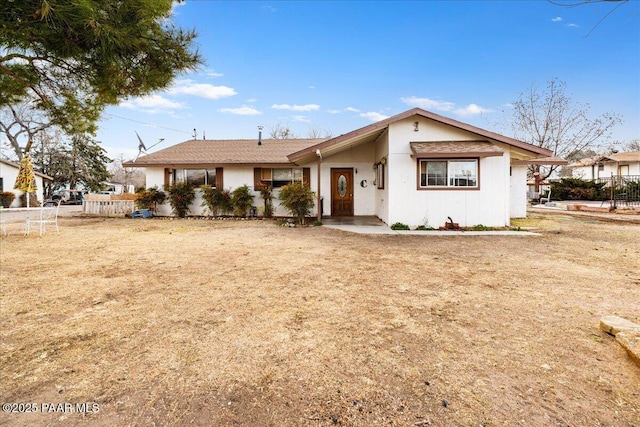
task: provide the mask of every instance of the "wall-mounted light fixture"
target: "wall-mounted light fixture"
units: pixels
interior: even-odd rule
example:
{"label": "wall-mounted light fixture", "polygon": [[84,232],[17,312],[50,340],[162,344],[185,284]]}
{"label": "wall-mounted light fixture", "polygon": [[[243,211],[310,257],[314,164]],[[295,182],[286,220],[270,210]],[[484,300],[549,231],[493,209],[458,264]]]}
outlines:
{"label": "wall-mounted light fixture", "polygon": [[419,131],[419,123],[420,122],[416,121],[414,123],[414,130],[415,132]]}

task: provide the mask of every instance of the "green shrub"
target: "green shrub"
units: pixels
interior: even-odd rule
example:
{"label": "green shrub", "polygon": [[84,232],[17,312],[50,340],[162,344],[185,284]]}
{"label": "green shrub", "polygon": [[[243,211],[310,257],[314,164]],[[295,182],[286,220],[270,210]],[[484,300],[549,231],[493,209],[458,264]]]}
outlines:
{"label": "green shrub", "polygon": [[242,217],[246,217],[249,210],[252,206],[253,202],[253,197],[249,188],[246,184],[233,190],[231,199],[234,210],[234,215]]}
{"label": "green shrub", "polygon": [[184,219],[189,212],[189,205],[193,202],[195,195],[194,187],[189,182],[178,182],[168,188],[169,200],[174,215]]}
{"label": "green shrub", "polygon": [[202,207],[207,207],[213,216],[225,215],[229,213],[233,210],[232,197],[230,190],[214,188],[208,185],[206,185],[201,187],[202,197],[203,200]]}
{"label": "green shrub", "polygon": [[11,204],[14,200],[16,195],[12,192],[8,191],[2,191],[4,192],[0,192],[0,205],[5,208],[9,208]]}
{"label": "green shrub", "polygon": [[434,228],[429,226],[423,225],[419,225],[421,226],[416,227],[416,230],[421,231],[425,231],[434,230]]}
{"label": "green shrub", "polygon": [[165,193],[156,186],[145,190],[144,188],[138,190],[137,193],[138,197],[135,201],[135,206],[139,209],[149,209],[155,212],[158,204],[163,204],[166,200],[167,197]]}
{"label": "green shrub", "polygon": [[469,229],[466,230],[473,231],[490,231],[495,230],[495,228],[487,226],[485,226],[482,224],[478,224],[467,228]]}
{"label": "green shrub", "polygon": [[283,186],[280,190],[279,198],[283,205],[292,216],[296,217],[300,224],[304,224],[305,217],[309,215],[315,203],[314,202],[315,193],[307,186],[300,182],[293,182],[293,183]]}
{"label": "green shrub", "polygon": [[269,218],[273,217],[273,189],[271,185],[261,183],[258,189],[259,189],[261,198],[264,200],[264,208],[263,213],[264,217]]}
{"label": "green shrub", "polygon": [[397,222],[390,226],[390,228],[393,230],[410,230],[410,227],[406,224],[399,222]]}
{"label": "green shrub", "polygon": [[607,184],[604,182],[599,183],[575,178],[563,178],[559,181],[551,183],[551,195],[553,199],[560,200],[590,200],[597,201],[609,199],[606,188],[603,187]]}

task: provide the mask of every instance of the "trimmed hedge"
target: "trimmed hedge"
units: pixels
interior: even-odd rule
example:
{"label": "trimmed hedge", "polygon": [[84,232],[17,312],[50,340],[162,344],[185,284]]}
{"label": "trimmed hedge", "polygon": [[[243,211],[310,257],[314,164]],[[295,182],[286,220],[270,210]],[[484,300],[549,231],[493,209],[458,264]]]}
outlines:
{"label": "trimmed hedge", "polygon": [[551,183],[551,196],[556,200],[590,200],[597,201],[606,200],[609,198],[607,189],[604,188],[606,184],[605,182],[600,183],[574,178],[562,178],[560,181]]}

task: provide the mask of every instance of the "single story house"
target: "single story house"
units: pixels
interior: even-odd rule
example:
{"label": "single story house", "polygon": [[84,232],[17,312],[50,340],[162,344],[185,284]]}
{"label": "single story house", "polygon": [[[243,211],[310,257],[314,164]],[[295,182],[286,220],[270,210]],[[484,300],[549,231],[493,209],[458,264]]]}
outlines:
{"label": "single story house", "polygon": [[[551,151],[417,108],[339,136],[327,139],[243,140],[190,140],[128,162],[123,166],[146,168],[146,187],[162,187],[183,180],[198,185],[206,184],[231,189],[246,184],[254,190],[254,206],[263,206],[257,188],[260,183],[270,183],[274,189],[275,215],[287,215],[286,211],[277,202],[278,188],[290,182],[297,181],[307,182],[318,197],[314,214],[333,217],[346,216],[375,216],[388,224],[399,222],[415,227],[421,225],[437,227],[445,224],[450,218],[461,226],[509,226],[510,218],[526,216],[527,196],[527,164],[560,164],[567,163],[551,157]],[[201,200],[198,196],[191,206],[191,214],[202,214]],[[170,214],[169,206],[162,206],[157,214]]]}
{"label": "single story house", "polygon": [[566,166],[571,169],[572,177],[589,180],[608,178],[612,176],[640,176],[640,151],[633,152],[615,153],[585,158]]}
{"label": "single story house", "polygon": [[[20,165],[11,161],[0,159],[0,192],[7,191],[15,194],[15,198],[10,207],[20,207],[21,205],[20,199],[22,192],[13,188],[15,184],[18,174]],[[43,193],[44,181],[53,181],[53,178],[47,175],[35,171],[37,189],[36,192],[36,196],[41,203],[44,199]]]}

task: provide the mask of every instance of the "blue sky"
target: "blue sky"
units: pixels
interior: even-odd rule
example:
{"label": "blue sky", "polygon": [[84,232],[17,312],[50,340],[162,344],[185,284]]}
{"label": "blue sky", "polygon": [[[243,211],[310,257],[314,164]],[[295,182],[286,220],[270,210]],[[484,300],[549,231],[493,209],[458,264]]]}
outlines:
{"label": "blue sky", "polygon": [[179,26],[198,30],[197,45],[207,64],[199,71],[180,76],[171,88],[144,98],[130,99],[105,111],[97,136],[111,156],[133,157],[137,152],[136,130],[148,147],[164,138],[151,152],[192,138],[195,127],[198,139],[228,139],[257,137],[257,125],[263,125],[265,135],[278,124],[289,127],[298,137],[307,137],[311,127],[335,136],[416,107],[509,135],[510,104],[534,84],[543,88],[553,77],[567,83],[567,93],[574,102],[589,104],[591,117],[610,111],[623,115],[623,123],[615,128],[612,139],[624,142],[640,137],[640,0],[630,0],[596,25],[618,3],[602,2],[569,8],[542,1],[297,1],[221,1],[189,0],[174,9],[173,21]]}

